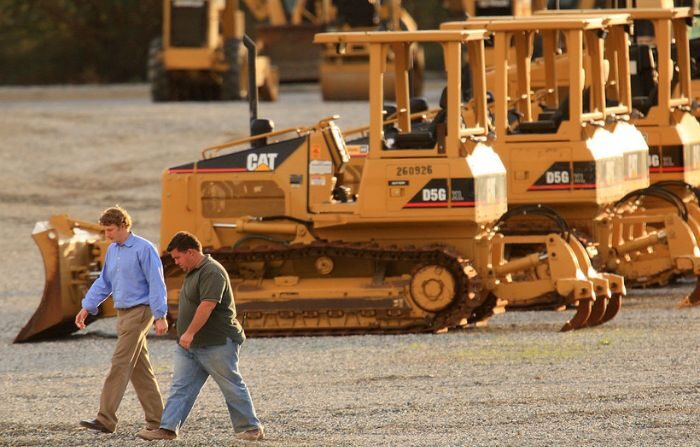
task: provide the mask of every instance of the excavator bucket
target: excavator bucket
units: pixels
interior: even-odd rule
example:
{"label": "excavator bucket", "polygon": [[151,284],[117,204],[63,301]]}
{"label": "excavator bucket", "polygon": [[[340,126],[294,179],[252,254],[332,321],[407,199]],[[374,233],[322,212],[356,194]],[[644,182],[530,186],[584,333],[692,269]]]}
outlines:
{"label": "excavator bucket", "polygon": [[[77,330],[74,321],[75,316],[81,308],[81,300],[94,280],[98,277],[108,242],[103,239],[98,225],[74,220],[64,215],[51,216],[49,222],[37,222],[32,236],[40,251],[44,262],[45,274],[45,285],[41,301],[35,312],[15,338],[16,343],[50,339],[67,335]],[[110,300],[101,307],[101,316],[114,315]]]}

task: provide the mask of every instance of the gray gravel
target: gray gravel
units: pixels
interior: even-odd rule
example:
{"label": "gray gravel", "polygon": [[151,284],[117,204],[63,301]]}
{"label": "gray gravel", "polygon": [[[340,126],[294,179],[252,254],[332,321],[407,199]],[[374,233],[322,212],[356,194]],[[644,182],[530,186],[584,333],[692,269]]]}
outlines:
{"label": "gray gravel", "polygon": [[[662,289],[633,290],[617,318],[603,327],[563,334],[556,331],[572,312],[514,312],[494,317],[487,327],[436,335],[373,336],[267,339],[251,339],[243,345],[241,367],[268,435],[267,446],[352,446],[356,445],[457,446],[700,445],[697,337],[700,309],[675,310],[674,305],[692,286],[688,283]],[[60,211],[93,222],[102,208],[118,202],[133,212],[136,232],[158,242],[160,175],[164,168],[195,159],[202,148],[246,133],[247,107],[246,103],[150,104],[144,86],[33,88],[0,88],[0,248],[0,397],[0,446],[145,445],[133,435],[142,427],[142,411],[131,388],[122,403],[118,432],[109,436],[80,429],[78,420],[95,416],[101,387],[115,341],[114,320],[98,321],[81,334],[61,341],[19,345],[10,343],[38,304],[43,285],[42,261],[30,237],[34,223]],[[352,127],[366,123],[367,110],[363,103],[323,103],[313,86],[284,86],[279,104],[261,104],[261,114],[273,118],[278,128],[307,124],[334,113],[342,115],[341,126]],[[236,445],[219,389],[207,383],[176,445]],[[150,338],[151,357],[163,391],[168,389],[172,374],[173,339]],[[429,91],[434,104],[438,91]]]}

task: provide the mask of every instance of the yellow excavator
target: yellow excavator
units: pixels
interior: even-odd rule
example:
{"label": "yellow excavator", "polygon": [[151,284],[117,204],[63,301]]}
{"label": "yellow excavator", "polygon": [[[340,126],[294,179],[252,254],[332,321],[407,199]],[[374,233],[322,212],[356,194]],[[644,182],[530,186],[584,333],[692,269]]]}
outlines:
{"label": "yellow excavator", "polygon": [[[369,123],[364,142],[346,140],[333,115],[307,127],[273,130],[270,121],[258,118],[254,94],[251,100],[251,136],[204,149],[196,161],[166,168],[162,178],[161,247],[180,229],[195,233],[211,255],[222,263],[231,274],[238,314],[247,333],[253,336],[433,332],[480,322],[502,310],[503,304],[551,293],[578,310],[563,330],[586,326],[594,303],[610,295],[612,286],[605,281],[593,281],[584,274],[575,253],[558,232],[523,237],[502,235],[492,227],[506,209],[506,171],[494,149],[488,126],[483,49],[484,31],[380,32],[318,34],[314,40],[321,44],[367,44],[369,49]],[[17,342],[39,340],[71,333],[82,294],[101,269],[106,243],[98,228],[61,215],[37,225],[34,233],[46,265],[46,290],[33,317],[16,337]],[[442,108],[430,119],[412,111],[409,84],[410,46],[430,42],[442,46],[447,80]],[[462,121],[461,57],[465,45],[471,62],[473,124]],[[175,319],[182,273],[163,252],[170,317]],[[383,77],[389,66],[393,71],[397,108],[390,129],[385,121]],[[358,151],[363,144],[367,148],[360,170],[349,170],[350,151]],[[506,250],[506,246],[523,245],[538,247],[516,256]],[[394,64],[387,64],[388,49],[394,52]],[[109,316],[109,306],[103,306],[101,316]]]}

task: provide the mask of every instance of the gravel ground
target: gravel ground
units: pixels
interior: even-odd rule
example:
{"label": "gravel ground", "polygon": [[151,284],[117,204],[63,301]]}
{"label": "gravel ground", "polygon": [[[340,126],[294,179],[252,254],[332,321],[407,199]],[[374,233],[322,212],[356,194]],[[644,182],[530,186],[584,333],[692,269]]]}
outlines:
{"label": "gravel ground", "polygon": [[[698,367],[695,332],[700,329],[700,309],[678,310],[673,306],[692,286],[688,283],[669,288],[632,291],[618,317],[603,327],[563,334],[556,331],[572,312],[514,312],[494,317],[487,327],[436,335],[375,336],[267,339],[251,339],[243,345],[241,367],[268,435],[265,446],[349,446],[353,445],[460,446],[700,445]],[[145,86],[115,86],[111,87],[0,88],[0,248],[0,397],[0,446],[145,445],[133,435],[142,427],[142,412],[133,391],[129,390],[121,406],[118,432],[109,436],[80,429],[78,420],[94,416],[115,340],[114,320],[100,320],[83,333],[61,341],[19,345],[10,343],[38,304],[43,285],[43,270],[40,256],[30,237],[34,223],[58,212],[93,221],[103,208],[118,202],[132,212],[137,232],[157,242],[161,170],[197,158],[200,148],[247,133],[247,103],[150,104]],[[279,128],[308,124],[331,114],[342,115],[341,127],[353,127],[367,122],[367,109],[362,103],[323,103],[313,86],[284,86],[279,103],[261,105],[261,116],[271,117]],[[176,445],[237,445],[218,388],[207,383]],[[166,391],[171,380],[174,340],[151,337],[148,344],[161,387]],[[429,97],[434,104],[438,92],[431,89]]]}

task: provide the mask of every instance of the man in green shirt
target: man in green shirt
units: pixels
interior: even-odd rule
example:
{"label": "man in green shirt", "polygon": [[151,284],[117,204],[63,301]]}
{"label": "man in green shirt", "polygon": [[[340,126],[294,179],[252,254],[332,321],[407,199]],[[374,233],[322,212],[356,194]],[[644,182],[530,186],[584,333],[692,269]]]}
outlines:
{"label": "man in green shirt", "polygon": [[201,244],[193,234],[179,231],[173,238],[167,248],[173,259],[186,273],[179,297],[179,308],[177,326],[178,342],[175,359],[174,375],[169,396],[162,416],[159,430],[143,430],[138,433],[139,438],[150,440],[176,440],[180,428],[185,421],[202,386],[211,375],[223,393],[237,438],[244,440],[260,440],[264,438],[263,426],[257,418],[250,394],[238,370],[238,356],[241,343],[245,340],[244,331],[236,319],[235,306],[229,277],[223,266],[209,256],[203,254]]}

